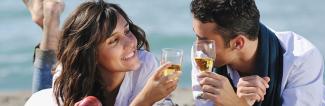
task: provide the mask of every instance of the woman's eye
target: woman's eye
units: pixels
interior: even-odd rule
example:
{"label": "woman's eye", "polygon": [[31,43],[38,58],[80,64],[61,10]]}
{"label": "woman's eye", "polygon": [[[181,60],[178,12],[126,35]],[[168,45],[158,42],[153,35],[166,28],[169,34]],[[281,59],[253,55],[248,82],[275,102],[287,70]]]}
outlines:
{"label": "woman's eye", "polygon": [[110,44],[114,44],[118,42],[118,38],[116,38],[112,40],[108,43]]}
{"label": "woman's eye", "polygon": [[131,31],[129,29],[124,32],[125,34],[126,35],[130,33]]}

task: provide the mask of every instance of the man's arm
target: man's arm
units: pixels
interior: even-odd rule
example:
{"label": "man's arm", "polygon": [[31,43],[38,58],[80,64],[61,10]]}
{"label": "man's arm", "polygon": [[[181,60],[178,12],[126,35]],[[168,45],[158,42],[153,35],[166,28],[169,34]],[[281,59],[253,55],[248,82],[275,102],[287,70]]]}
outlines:
{"label": "man's arm", "polygon": [[283,102],[283,106],[321,106],[322,99],[324,94],[323,87],[324,87],[323,82],[323,77],[324,65],[323,58],[319,51],[315,49],[314,49],[307,53],[300,61],[299,59],[300,64],[296,64],[296,65],[292,67],[289,77],[282,94]]}

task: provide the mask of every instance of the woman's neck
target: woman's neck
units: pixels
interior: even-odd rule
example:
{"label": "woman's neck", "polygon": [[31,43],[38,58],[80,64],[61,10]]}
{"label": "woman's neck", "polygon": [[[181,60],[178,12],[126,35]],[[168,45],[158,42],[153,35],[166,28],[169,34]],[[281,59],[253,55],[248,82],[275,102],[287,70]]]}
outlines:
{"label": "woman's neck", "polygon": [[107,74],[101,74],[103,75],[102,77],[105,83],[106,87],[105,87],[108,92],[110,93],[116,89],[116,88],[120,86],[123,81],[124,77],[126,73],[127,72],[108,72],[106,71]]}
{"label": "woman's neck", "polygon": [[105,105],[110,106],[114,106],[115,102],[117,96],[121,85],[125,76],[126,72],[113,72],[105,70],[101,70],[101,76],[102,74],[101,78],[102,77],[107,94],[105,94],[106,96],[105,101],[102,101]]}

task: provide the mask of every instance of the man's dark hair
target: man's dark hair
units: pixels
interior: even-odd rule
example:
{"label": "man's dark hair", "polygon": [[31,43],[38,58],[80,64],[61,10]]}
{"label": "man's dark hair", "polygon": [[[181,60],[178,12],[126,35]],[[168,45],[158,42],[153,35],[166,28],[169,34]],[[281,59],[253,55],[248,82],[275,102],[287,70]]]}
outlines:
{"label": "man's dark hair", "polygon": [[191,3],[191,11],[195,18],[204,23],[212,22],[217,24],[216,32],[217,30],[221,35],[225,41],[225,45],[229,48],[229,41],[234,38],[239,34],[241,34],[245,36],[249,39],[254,41],[257,37],[259,32],[259,20],[260,16],[254,0],[193,0]]}

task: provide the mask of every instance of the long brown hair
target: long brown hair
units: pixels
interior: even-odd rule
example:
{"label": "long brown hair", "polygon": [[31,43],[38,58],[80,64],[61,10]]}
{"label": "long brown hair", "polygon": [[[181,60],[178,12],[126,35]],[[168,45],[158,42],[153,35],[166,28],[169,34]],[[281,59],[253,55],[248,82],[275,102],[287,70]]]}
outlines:
{"label": "long brown hair", "polygon": [[118,5],[104,2],[103,0],[97,1],[91,1],[83,3],[68,17],[64,24],[63,29],[61,35],[62,35],[59,41],[58,58],[59,63],[62,65],[62,71],[60,76],[55,80],[54,87],[54,93],[59,106],[61,100],[64,106],[72,106],[83,98],[90,95],[95,96],[101,101],[103,101],[106,99],[105,95],[107,93],[104,87],[100,73],[96,64],[97,60],[98,45],[102,43],[106,39],[110,37],[117,24],[117,20],[118,14],[122,15],[128,23],[131,31],[135,36],[138,42],[137,49],[143,48],[149,51],[149,47],[144,31],[140,28],[133,24],[126,14]]}

